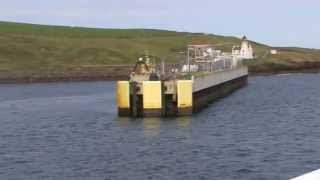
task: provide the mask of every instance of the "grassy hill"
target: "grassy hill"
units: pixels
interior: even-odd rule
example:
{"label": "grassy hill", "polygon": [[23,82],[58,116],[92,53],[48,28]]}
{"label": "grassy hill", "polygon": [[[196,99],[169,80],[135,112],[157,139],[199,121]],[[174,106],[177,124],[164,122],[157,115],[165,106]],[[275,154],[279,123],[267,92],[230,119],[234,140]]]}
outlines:
{"label": "grassy hill", "polygon": [[[167,62],[175,63],[183,58],[178,52],[185,50],[187,43],[211,43],[216,45],[218,49],[226,51],[231,51],[232,46],[240,44],[240,39],[233,37],[229,37],[196,33],[180,32],[160,30],[144,29],[101,29],[74,27],[37,25],[5,22],[0,22],[0,79],[29,78],[45,78],[82,77],[97,77],[101,76],[105,77],[123,74],[123,68],[116,68],[112,65],[124,65],[133,64],[138,56],[147,51],[152,55],[160,59],[165,58]],[[270,48],[269,46],[253,42],[257,60],[249,62],[252,71],[266,71],[278,68],[283,69],[289,69],[293,67],[302,67],[306,64],[320,61],[320,50],[296,48],[279,48],[281,54],[277,55],[272,55],[268,54]]]}

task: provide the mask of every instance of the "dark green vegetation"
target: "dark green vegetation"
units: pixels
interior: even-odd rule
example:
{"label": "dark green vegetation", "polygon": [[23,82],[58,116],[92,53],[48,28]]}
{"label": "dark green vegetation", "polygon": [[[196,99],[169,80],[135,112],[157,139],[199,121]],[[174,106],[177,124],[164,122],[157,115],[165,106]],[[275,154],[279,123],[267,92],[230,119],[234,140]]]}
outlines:
{"label": "dark green vegetation", "polygon": [[[133,64],[138,56],[147,51],[152,55],[160,59],[164,58],[167,62],[176,63],[182,60],[184,55],[180,51],[184,51],[188,43],[211,43],[216,45],[218,49],[226,51],[231,51],[231,46],[240,44],[240,39],[233,37],[229,37],[196,33],[179,32],[159,30],[139,29],[101,29],[70,27],[54,26],[34,25],[4,22],[0,22],[0,79],[11,79],[64,78],[72,77],[87,78],[97,78],[101,77],[108,78],[126,74],[129,67],[119,67],[115,68],[114,65],[124,65]],[[296,48],[280,48],[280,55],[271,55],[267,52],[271,49],[265,45],[254,43],[254,49],[256,53],[257,60],[249,62],[252,71],[266,71],[304,67],[310,64],[314,67],[314,62],[320,62],[320,51],[316,50]]]}
{"label": "dark green vegetation", "polygon": [[248,62],[249,67],[251,72],[262,73],[270,73],[293,72],[320,72],[320,50],[315,49],[297,48],[295,47],[281,48],[274,48],[278,50],[278,55],[271,55],[270,53],[260,54],[256,54],[258,55],[256,60]]}

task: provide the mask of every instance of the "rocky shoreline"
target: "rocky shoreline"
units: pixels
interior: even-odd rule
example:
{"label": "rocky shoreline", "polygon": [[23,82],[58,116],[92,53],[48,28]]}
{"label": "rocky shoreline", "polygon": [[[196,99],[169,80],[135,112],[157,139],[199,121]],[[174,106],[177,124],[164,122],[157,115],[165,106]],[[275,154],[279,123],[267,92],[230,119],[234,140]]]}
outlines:
{"label": "rocky shoreline", "polygon": [[[128,79],[128,75],[130,71],[131,67],[127,66],[121,67],[117,66],[116,70],[112,69],[113,70],[107,70],[102,73],[91,72],[91,73],[87,72],[81,74],[73,73],[63,76],[31,77],[0,77],[0,84],[9,84],[32,83],[40,83],[63,82],[70,82],[93,81],[107,81],[126,80]],[[264,76],[280,74],[303,73],[320,73],[320,66],[306,67],[295,67],[287,68],[289,67],[277,68],[265,68],[249,67],[249,76]]]}
{"label": "rocky shoreline", "polygon": [[320,62],[303,62],[305,63],[292,64],[288,65],[272,64],[253,65],[249,66],[249,71],[250,75],[268,75],[279,74],[298,73],[320,73]]}

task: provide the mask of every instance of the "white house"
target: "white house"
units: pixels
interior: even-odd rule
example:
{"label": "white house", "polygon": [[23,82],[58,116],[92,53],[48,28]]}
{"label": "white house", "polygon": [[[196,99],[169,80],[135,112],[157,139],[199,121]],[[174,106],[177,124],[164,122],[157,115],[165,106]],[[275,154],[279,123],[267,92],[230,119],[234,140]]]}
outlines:
{"label": "white house", "polygon": [[278,54],[278,51],[275,49],[271,49],[270,52],[270,54],[274,55]]}
{"label": "white house", "polygon": [[240,56],[244,59],[253,59],[253,49],[250,43],[247,39],[245,35],[242,39],[241,45]]}
{"label": "white house", "polygon": [[253,59],[253,49],[251,45],[251,44],[246,37],[245,35],[242,39],[241,44],[241,46],[234,46],[232,49],[232,55],[237,59]]}

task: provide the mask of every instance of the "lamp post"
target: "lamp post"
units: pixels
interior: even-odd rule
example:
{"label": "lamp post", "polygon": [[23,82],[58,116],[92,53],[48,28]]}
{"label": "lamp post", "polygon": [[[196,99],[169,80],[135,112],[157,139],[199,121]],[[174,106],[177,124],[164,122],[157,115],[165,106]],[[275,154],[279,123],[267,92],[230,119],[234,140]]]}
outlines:
{"label": "lamp post", "polygon": [[190,49],[188,46],[188,48],[187,52],[188,50],[187,55],[187,59],[188,71],[190,74]]}

